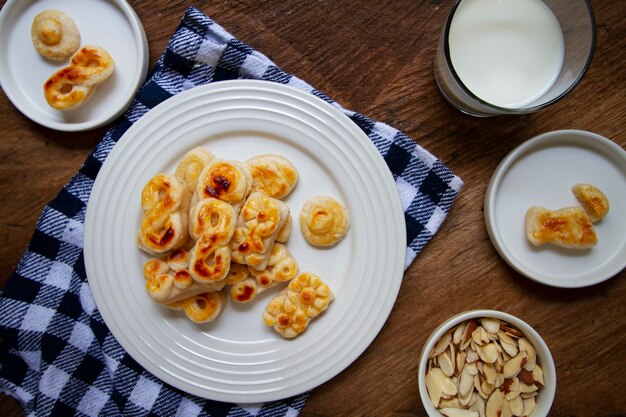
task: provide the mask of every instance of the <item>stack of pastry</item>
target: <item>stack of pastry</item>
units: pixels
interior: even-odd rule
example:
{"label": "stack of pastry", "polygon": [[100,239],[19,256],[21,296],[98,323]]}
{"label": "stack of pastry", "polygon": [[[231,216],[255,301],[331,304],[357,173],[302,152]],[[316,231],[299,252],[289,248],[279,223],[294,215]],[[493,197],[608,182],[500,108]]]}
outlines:
{"label": "stack of pastry", "polygon": [[191,321],[200,323],[214,320],[222,312],[228,293],[234,302],[249,303],[259,294],[282,283],[290,282],[266,307],[263,320],[285,338],[294,337],[303,331],[312,319],[325,310],[333,297],[329,287],[313,274],[307,273],[298,275],[298,265],[285,244],[290,237],[292,221],[289,208],[283,199],[290,194],[298,181],[298,171],[287,159],[276,155],[260,155],[243,162],[218,159],[205,148],[195,148],[184,155],[173,175],[161,173],[151,178],[143,188],[141,199],[143,214],[137,240],[138,247],[154,256],[144,264],[144,274],[147,293],[155,301],[170,308],[183,311]]}

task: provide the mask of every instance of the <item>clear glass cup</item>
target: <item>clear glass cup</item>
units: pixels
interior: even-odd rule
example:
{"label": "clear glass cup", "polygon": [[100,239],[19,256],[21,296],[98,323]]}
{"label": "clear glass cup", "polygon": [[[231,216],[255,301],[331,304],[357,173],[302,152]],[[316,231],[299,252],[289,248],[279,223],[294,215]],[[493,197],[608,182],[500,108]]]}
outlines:
{"label": "clear glass cup", "polygon": [[[439,89],[446,100],[459,110],[472,116],[485,117],[499,115],[531,113],[544,108],[562,99],[578,84],[590,66],[595,48],[595,22],[592,8],[587,0],[543,0],[559,22],[563,38],[563,60],[560,71],[555,76],[553,84],[539,96],[524,104],[511,106],[499,105],[480,97],[466,85],[455,67],[451,56],[450,37],[452,25],[461,21],[459,17],[455,20],[456,15],[463,2],[480,1],[486,0],[455,0],[441,34],[435,56],[434,67],[435,76]],[[465,4],[463,14],[469,5]],[[499,88],[509,88],[505,85]]]}

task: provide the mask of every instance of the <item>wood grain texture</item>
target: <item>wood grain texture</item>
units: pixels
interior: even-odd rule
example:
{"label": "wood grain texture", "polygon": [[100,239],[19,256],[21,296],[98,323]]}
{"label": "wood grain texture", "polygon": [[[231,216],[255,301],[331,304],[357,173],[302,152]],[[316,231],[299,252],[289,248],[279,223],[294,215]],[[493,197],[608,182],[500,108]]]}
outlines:
{"label": "wood grain texture", "polygon": [[[516,315],[534,326],[550,347],[557,367],[558,385],[551,417],[584,416],[613,417],[626,414],[626,271],[599,285],[583,289],[559,289],[540,285],[519,275],[498,256],[489,239],[483,222],[483,202],[488,181],[500,160],[518,144],[540,133],[560,129],[581,129],[598,133],[626,147],[626,1],[591,0],[597,24],[596,52],[590,70],[570,96],[553,106],[533,115],[481,119],[465,116],[447,104],[437,90],[432,71],[434,48],[452,1],[422,0],[366,0],[357,2],[274,0],[171,1],[159,0],[130,0],[142,21],[149,41],[151,67],[164,49],[185,8],[194,4],[239,38],[272,58],[284,70],[294,73],[347,107],[400,129],[440,159],[465,181],[465,186],[443,226],[406,273],[398,299],[382,331],[358,360],[330,381],[313,390],[301,415],[305,417],[338,416],[426,416],[418,395],[416,379],[419,352],[429,333],[442,321],[459,312],[474,308],[498,309]],[[62,133],[40,127],[19,113],[4,94],[0,95],[0,228],[5,244],[0,245],[0,288],[6,282],[26,248],[41,210],[74,174],[107,128],[81,133]],[[14,400],[0,394],[0,414],[7,416],[24,415]]]}

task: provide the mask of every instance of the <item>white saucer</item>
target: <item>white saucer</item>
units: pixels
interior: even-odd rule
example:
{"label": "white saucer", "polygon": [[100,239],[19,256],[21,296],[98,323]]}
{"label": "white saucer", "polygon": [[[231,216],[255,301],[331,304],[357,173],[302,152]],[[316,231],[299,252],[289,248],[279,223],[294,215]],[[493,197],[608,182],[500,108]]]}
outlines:
{"label": "white saucer", "polygon": [[[509,265],[525,276],[542,283],[558,287],[584,287],[604,281],[619,273],[626,265],[626,169],[626,151],[610,140],[593,133],[574,130],[562,130],[542,134],[523,143],[506,156],[494,172],[486,193],[485,202],[485,219],[488,232],[494,247]],[[599,187],[609,199],[610,209],[606,217],[595,225],[598,243],[590,249],[581,251],[560,248],[553,245],[534,246],[527,241],[525,234],[525,213],[530,206],[539,205],[553,210],[579,204],[571,190],[572,185],[577,183],[588,183]]]}
{"label": "white saucer", "polygon": [[[0,12],[0,85],[10,100],[24,115],[43,126],[62,131],[80,131],[99,127],[114,119],[124,112],[134,97],[137,90],[146,77],[149,61],[147,40],[142,24],[129,4],[123,0],[8,0]],[[43,97],[43,83],[57,70],[66,66],[69,62],[56,62],[44,58],[37,53],[32,44],[31,27],[34,16],[45,9],[55,9],[65,12],[75,21],[81,36],[81,45],[94,44],[104,47],[112,56],[116,64],[116,70],[112,77],[99,87],[88,103],[78,109],[66,112],[57,111],[49,106]]]}

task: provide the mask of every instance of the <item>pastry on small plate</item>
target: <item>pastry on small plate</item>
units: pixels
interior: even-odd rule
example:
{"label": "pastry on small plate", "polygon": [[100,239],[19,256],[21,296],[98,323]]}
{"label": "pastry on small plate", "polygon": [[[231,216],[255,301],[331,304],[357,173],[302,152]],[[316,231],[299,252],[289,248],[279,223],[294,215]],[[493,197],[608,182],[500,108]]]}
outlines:
{"label": "pastry on small plate", "polygon": [[289,194],[298,182],[298,172],[294,165],[288,160],[282,156],[269,154],[267,155],[261,155],[251,158],[245,162],[251,173],[253,183],[251,191],[256,191],[261,192],[273,198],[281,199]]}
{"label": "pastry on small plate", "polygon": [[609,211],[609,202],[607,196],[597,187],[589,184],[579,183],[572,187],[573,192],[592,222],[595,223],[601,220]]}
{"label": "pastry on small plate", "polygon": [[551,244],[570,249],[587,249],[593,246],[597,243],[597,237],[594,226],[585,212],[581,207],[568,207],[557,210],[552,210],[539,206],[532,206],[527,210],[525,225],[526,235],[529,242],[536,246],[547,244]]}
{"label": "pastry on small plate", "polygon": [[305,239],[311,244],[315,246],[332,246],[339,242],[346,234],[350,224],[347,210],[340,202],[329,196],[315,196],[305,202],[300,215],[300,221],[301,231]]}
{"label": "pastry on small plate", "polygon": [[56,10],[46,10],[39,13],[34,17],[31,28],[31,36],[33,45],[38,53],[46,58],[57,61],[64,61],[77,50],[80,44],[80,34],[77,27],[72,18],[63,12]]}

